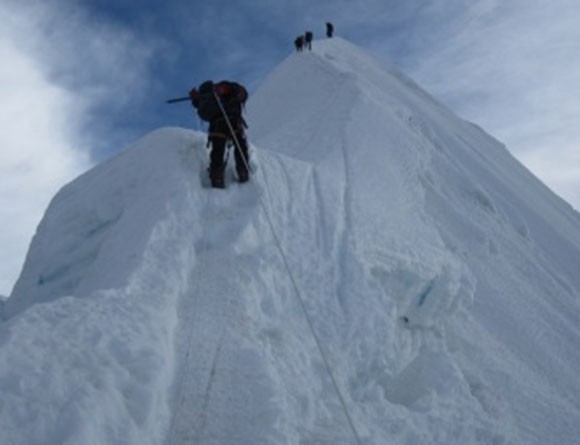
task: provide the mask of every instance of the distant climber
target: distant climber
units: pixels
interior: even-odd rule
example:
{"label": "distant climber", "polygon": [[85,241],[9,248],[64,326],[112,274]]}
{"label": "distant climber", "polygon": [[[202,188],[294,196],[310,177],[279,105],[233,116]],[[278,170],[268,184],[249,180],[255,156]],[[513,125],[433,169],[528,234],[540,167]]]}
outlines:
{"label": "distant climber", "polygon": [[328,38],[331,38],[333,36],[334,28],[333,24],[331,22],[327,22],[326,25],[326,34]]}
{"label": "distant climber", "polygon": [[242,115],[242,108],[248,96],[246,88],[238,83],[229,81],[221,81],[215,84],[209,80],[202,83],[198,89],[193,88],[189,94],[192,104],[196,109],[199,116],[202,120],[209,122],[208,142],[211,146],[209,174],[213,188],[225,188],[225,174],[226,162],[225,155],[227,142],[232,141],[234,145],[235,166],[238,180],[241,184],[249,180],[249,169],[248,147],[244,129],[246,125]]}
{"label": "distant climber", "polygon": [[305,43],[306,47],[310,50],[312,49],[312,45],[313,33],[310,31],[306,31],[304,36],[305,38]]}
{"label": "distant climber", "polygon": [[297,51],[300,52],[303,50],[304,42],[304,37],[305,36],[301,35],[297,37],[296,38],[294,42]]}

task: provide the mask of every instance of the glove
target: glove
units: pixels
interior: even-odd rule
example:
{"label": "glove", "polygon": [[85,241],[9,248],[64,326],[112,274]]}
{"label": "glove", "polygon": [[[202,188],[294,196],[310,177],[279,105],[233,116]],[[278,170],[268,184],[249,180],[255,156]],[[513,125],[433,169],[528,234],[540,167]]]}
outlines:
{"label": "glove", "polygon": [[196,88],[192,88],[189,93],[189,96],[191,100],[193,106],[197,109],[199,104],[199,93]]}

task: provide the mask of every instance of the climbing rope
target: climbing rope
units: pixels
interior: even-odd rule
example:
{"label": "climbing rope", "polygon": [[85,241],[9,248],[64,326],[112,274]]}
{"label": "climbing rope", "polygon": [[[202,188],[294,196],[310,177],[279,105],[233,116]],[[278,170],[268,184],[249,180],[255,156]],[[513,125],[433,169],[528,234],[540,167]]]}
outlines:
{"label": "climbing rope", "polygon": [[301,308],[304,314],[311,333],[314,339],[325,366],[327,372],[343,409],[346,418],[358,445],[361,445],[361,441],[349,411],[345,400],[340,390],[331,368],[330,364],[321,342],[316,332],[311,318],[307,310],[304,300],[290,267],[279,238],[276,232],[262,199],[259,199],[277,247],[279,251],[298,300]]}
{"label": "climbing rope", "polygon": [[213,92],[215,99],[219,106],[221,112],[224,117],[233,140],[235,145],[235,147],[238,151],[243,162],[248,172],[253,173],[250,166],[248,161],[241,148],[239,141],[229,118],[224,108],[222,103],[217,94],[215,90]]}
{"label": "climbing rope", "polygon": [[[314,328],[314,326],[305,304],[304,299],[293,274],[280,240],[274,228],[273,224],[261,195],[259,195],[259,199],[260,205],[265,216],[279,252],[282,258],[284,265],[301,308],[304,314],[311,333],[314,339],[334,389],[341,405],[350,428],[356,441],[357,445],[361,445],[361,441],[344,397],[333,374],[330,364],[321,342]],[[229,118],[224,108],[215,91],[214,95],[227,124],[235,144],[248,171],[252,172],[249,163],[241,148]],[[267,180],[264,174],[262,174],[269,196],[271,194]]]}

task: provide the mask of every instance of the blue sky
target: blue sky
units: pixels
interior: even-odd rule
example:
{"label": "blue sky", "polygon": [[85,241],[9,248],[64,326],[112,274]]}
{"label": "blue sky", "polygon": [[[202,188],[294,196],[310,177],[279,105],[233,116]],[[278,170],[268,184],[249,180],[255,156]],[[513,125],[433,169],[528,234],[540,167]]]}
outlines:
{"label": "blue sky", "polygon": [[148,0],[0,0],[0,95],[0,157],[0,244],[0,294],[8,294],[24,258],[25,250],[50,198],[63,184],[96,163],[105,160],[147,132],[163,126],[198,126],[188,103],[165,105],[166,98],[185,95],[190,88],[207,79],[235,78],[253,91],[270,71],[291,52],[294,37],[309,28],[317,38],[324,38],[324,22],[333,21],[337,34],[357,44],[376,57],[394,64],[461,117],[476,123],[507,145],[511,152],[560,195],[580,209],[580,46],[580,4],[575,0],[431,0],[320,0],[277,1],[273,0],[224,1]]}

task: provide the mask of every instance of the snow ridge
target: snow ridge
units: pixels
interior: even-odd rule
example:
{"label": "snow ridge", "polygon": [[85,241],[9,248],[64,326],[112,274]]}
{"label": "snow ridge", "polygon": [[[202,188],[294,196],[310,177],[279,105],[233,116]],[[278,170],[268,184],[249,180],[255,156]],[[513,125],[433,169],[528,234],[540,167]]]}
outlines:
{"label": "snow ridge", "polygon": [[23,272],[4,308],[0,332],[0,361],[11,365],[0,369],[0,443],[90,444],[353,444],[355,440],[296,293],[297,288],[362,444],[440,444],[577,443],[579,438],[580,387],[575,376],[579,363],[580,217],[510,156],[505,147],[472,124],[460,120],[391,66],[383,67],[349,42],[336,38],[314,42],[313,51],[290,55],[264,82],[247,106],[254,174],[249,184],[235,184],[229,171],[226,191],[203,188],[207,158],[204,134],[169,127],[151,133],[117,157],[73,181],[54,198],[34,238]]}

